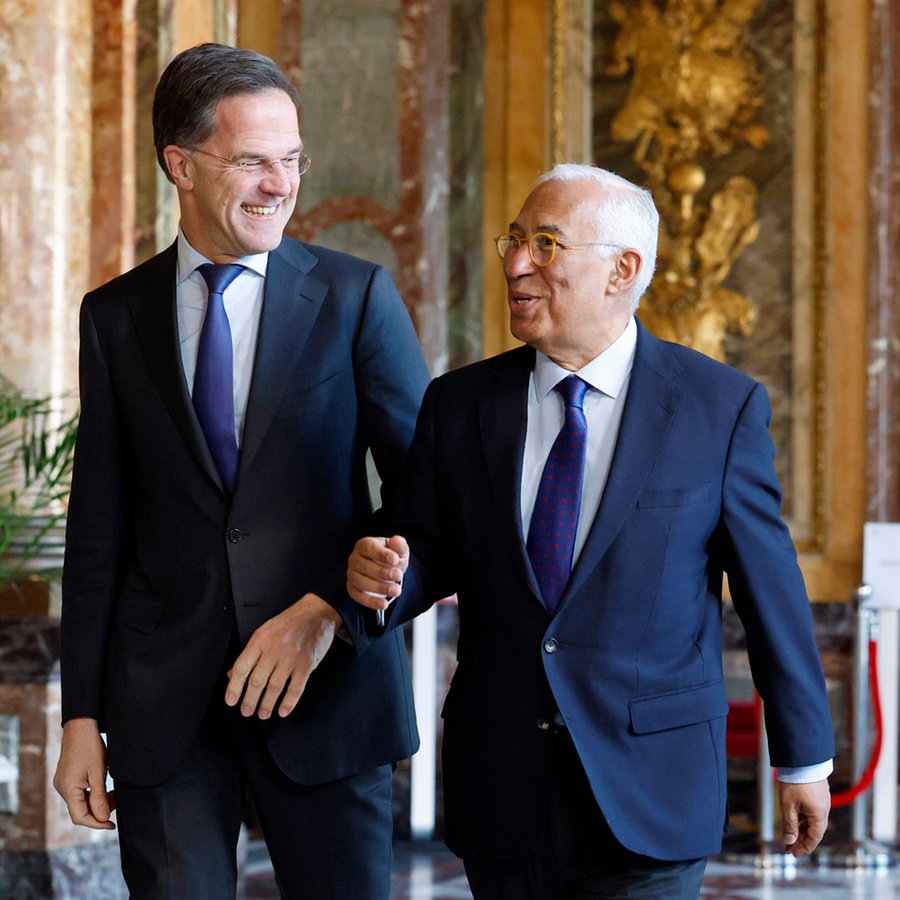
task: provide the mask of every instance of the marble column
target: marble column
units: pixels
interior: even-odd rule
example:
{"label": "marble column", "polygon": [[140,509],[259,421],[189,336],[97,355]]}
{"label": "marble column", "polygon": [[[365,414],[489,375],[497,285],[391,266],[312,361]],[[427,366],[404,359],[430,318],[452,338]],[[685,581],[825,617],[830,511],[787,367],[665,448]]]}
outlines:
{"label": "marble column", "polygon": [[[136,261],[136,211],[137,101],[138,32],[136,0],[93,0],[93,55],[91,85],[91,164],[92,170],[89,288],[94,288],[133,267]],[[148,167],[152,173],[156,162],[151,154]],[[159,29],[140,29],[156,36]],[[155,81],[156,66],[149,77]],[[144,90],[142,97],[152,93]]]}
{"label": "marble column", "polygon": [[77,347],[76,308],[87,282],[89,259],[87,223],[90,211],[91,7],[89,0],[14,0],[4,3],[0,31],[0,359],[4,374],[25,392],[56,393],[74,389]]}
{"label": "marble column", "polygon": [[287,229],[291,236],[332,246],[382,263],[389,269],[410,311],[426,358],[435,374],[447,368],[447,199],[449,187],[448,103],[450,7],[436,0],[306,0],[302,3],[283,3],[278,60],[303,88],[301,133],[314,164],[303,184],[298,211]]}

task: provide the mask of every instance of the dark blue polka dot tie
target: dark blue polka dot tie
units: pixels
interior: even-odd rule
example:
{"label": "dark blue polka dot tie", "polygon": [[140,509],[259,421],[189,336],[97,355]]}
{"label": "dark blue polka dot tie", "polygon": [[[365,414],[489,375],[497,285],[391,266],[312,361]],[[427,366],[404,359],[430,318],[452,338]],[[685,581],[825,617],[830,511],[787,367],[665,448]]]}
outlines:
{"label": "dark blue polka dot tie", "polygon": [[586,447],[587,427],[582,405],[588,385],[575,375],[566,378],[555,387],[565,401],[565,421],[555,441],[545,464],[540,483],[529,529],[527,548],[547,609],[552,614],[569,579],[579,513]]}
{"label": "dark blue polka dot tie", "polygon": [[223,293],[244,267],[236,264],[205,264],[198,268],[209,288],[209,297],[199,341],[192,398],[194,406],[215,463],[227,492],[232,492],[237,469],[238,449],[235,434],[233,388],[233,350],[230,326],[224,306]]}

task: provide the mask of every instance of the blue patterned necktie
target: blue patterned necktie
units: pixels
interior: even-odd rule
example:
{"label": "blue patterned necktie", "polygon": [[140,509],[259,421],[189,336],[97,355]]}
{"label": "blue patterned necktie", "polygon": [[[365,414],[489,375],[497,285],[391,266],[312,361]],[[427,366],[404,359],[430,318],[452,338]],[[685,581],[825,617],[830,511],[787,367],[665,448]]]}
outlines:
{"label": "blue patterned necktie", "polygon": [[207,440],[209,448],[226,489],[230,493],[233,487],[237,469],[238,452],[234,423],[233,377],[233,350],[230,326],[224,306],[223,292],[245,267],[234,264],[204,264],[198,269],[209,287],[209,297],[199,341],[192,398],[197,415]]}
{"label": "blue patterned necktie", "polygon": [[586,447],[587,427],[582,405],[588,385],[575,375],[566,378],[555,387],[565,401],[565,420],[549,454],[542,474],[528,535],[527,550],[548,611],[552,614],[569,579],[579,513]]}

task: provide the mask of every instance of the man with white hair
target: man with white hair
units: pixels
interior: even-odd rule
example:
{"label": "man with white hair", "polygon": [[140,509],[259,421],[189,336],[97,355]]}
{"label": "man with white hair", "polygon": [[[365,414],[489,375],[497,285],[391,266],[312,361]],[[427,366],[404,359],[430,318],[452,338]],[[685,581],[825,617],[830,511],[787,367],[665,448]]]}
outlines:
{"label": "man with white hair", "polygon": [[687,348],[655,339],[633,316],[655,268],[658,215],[649,192],[595,166],[563,165],[541,177],[507,232],[496,239],[507,282],[511,331],[525,346],[437,378],[427,392],[406,466],[405,488],[387,516],[391,531],[359,541],[350,559],[347,590],[360,605],[384,611],[387,633],[451,592],[459,595],[458,665],[444,707],[443,777],[446,843],[463,859],[475,899],[528,900],[586,897],[696,898],[707,858],[720,850],[726,819],[725,723],[728,706],[723,676],[721,609],[724,572],[744,627],[755,685],[764,701],[771,761],[778,768],[785,850],[799,857],[813,851],[827,828],[833,732],[808,599],[789,531],[782,520],[766,391],[759,382]]}

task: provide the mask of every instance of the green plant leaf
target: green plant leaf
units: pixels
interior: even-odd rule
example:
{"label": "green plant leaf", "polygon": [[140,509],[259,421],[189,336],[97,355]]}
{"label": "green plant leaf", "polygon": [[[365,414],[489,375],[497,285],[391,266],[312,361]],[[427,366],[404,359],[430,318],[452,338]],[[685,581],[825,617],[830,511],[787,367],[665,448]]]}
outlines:
{"label": "green plant leaf", "polygon": [[79,412],[66,411],[66,397],[26,397],[4,376],[0,373],[0,586],[27,575],[50,579],[59,578],[62,555],[61,527],[65,520]]}

